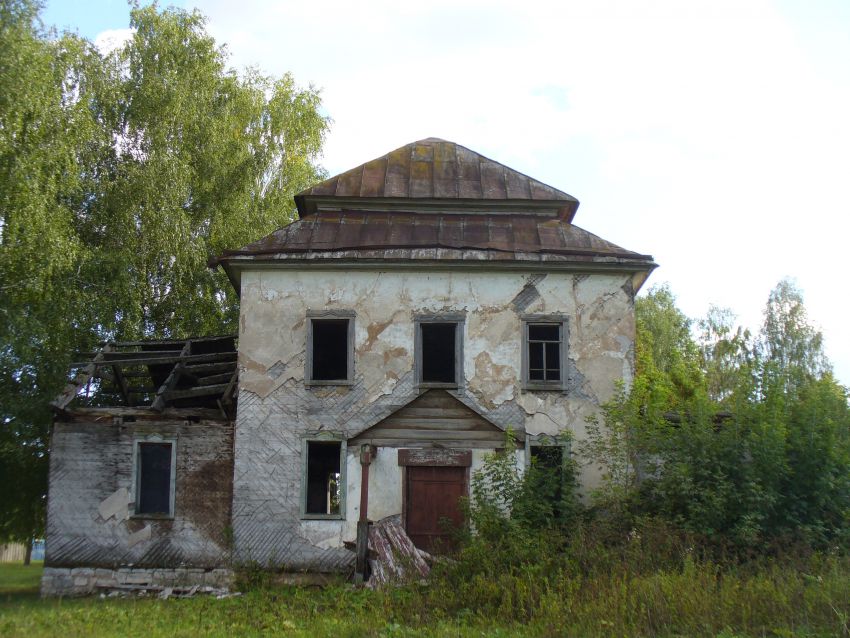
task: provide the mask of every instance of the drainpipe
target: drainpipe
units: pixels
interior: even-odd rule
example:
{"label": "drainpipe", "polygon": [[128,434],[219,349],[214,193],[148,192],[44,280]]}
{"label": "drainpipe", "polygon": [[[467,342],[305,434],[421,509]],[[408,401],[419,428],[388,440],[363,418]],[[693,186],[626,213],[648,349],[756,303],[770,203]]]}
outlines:
{"label": "drainpipe", "polygon": [[369,444],[363,444],[360,449],[361,476],[360,499],[360,514],[357,526],[356,553],[356,562],[354,580],[355,584],[362,584],[367,578],[368,537],[368,503],[369,469],[371,463],[376,453],[376,448]]}

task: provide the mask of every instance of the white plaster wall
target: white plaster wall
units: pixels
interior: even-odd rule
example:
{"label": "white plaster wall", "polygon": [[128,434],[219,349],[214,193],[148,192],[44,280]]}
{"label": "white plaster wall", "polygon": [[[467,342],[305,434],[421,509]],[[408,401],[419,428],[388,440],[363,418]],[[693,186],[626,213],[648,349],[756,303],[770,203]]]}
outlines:
{"label": "white plaster wall", "polygon": [[[380,447],[370,466],[368,516],[369,520],[376,521],[386,517],[401,514],[403,502],[402,467],[398,465],[398,448]],[[343,534],[344,540],[354,541],[356,537],[356,523],[360,515],[360,502],[361,468],[358,449],[350,449],[348,454],[347,473],[349,478],[347,488],[347,511]],[[471,451],[470,481],[475,472],[481,469],[488,455],[493,454],[496,450],[476,449]],[[519,449],[516,453],[517,466],[524,469],[525,461],[525,453]]]}
{"label": "white plaster wall", "polygon": [[[619,379],[631,380],[634,336],[633,298],[627,274],[590,274],[552,273],[542,276],[512,271],[355,271],[259,269],[242,273],[239,358],[240,388],[235,447],[234,526],[237,555],[270,560],[299,549],[297,566],[314,565],[316,560],[344,561],[340,556],[314,555],[312,547],[326,552],[352,538],[359,504],[359,459],[350,453],[346,491],[346,521],[299,521],[301,466],[300,439],[313,432],[330,431],[349,439],[416,397],[413,375],[415,313],[466,312],[463,335],[464,383],[460,397],[499,426],[523,429],[530,434],[569,432],[577,439],[584,438],[586,419],[614,394]],[[355,310],[355,377],[353,386],[304,388],[304,375],[307,310]],[[528,392],[521,389],[521,314],[563,314],[568,322],[568,356],[575,373],[568,392]],[[369,515],[373,520],[401,511],[400,473],[394,449],[381,449],[371,471]],[[588,490],[599,481],[596,468],[584,468],[580,480]],[[511,301],[533,284],[531,302],[519,311]]]}

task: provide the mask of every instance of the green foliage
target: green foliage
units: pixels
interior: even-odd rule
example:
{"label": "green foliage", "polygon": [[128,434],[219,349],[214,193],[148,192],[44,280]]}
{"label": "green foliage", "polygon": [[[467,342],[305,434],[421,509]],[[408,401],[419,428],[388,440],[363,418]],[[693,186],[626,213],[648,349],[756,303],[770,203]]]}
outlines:
{"label": "green foliage", "polygon": [[0,6],[0,345],[0,538],[26,539],[43,532],[49,402],[62,388],[73,352],[90,350],[103,339],[203,335],[235,331],[238,305],[234,291],[222,273],[206,268],[208,256],[246,244],[292,220],[291,196],[323,175],[316,163],[328,125],[315,90],[298,88],[289,74],[276,80],[251,69],[240,75],[228,68],[225,53],[206,32],[203,17],[196,12],[135,6],[130,13],[134,35],[125,46],[105,56],[84,38],[45,31],[38,22],[38,6],[33,0],[9,0]]}
{"label": "green foliage", "polygon": [[691,321],[675,306],[675,298],[668,286],[652,287],[646,296],[636,299],[637,338],[636,343],[636,375],[646,380],[644,391],[652,393],[652,401],[666,403],[668,407],[675,408],[682,402],[697,397],[705,392],[704,381],[699,364],[699,350],[691,336]]}
{"label": "green foliage", "polygon": [[588,424],[588,437],[579,448],[584,457],[603,471],[603,482],[594,502],[626,527],[638,516],[653,515],[703,539],[699,543],[737,552],[761,552],[771,545],[792,541],[815,547],[844,546],[850,541],[850,414],[846,390],[834,381],[823,353],[821,335],[807,323],[801,294],[785,280],[770,294],[761,338],[755,341],[745,329],[732,329],[732,314],[714,307],[700,324],[702,330],[699,343],[690,336],[690,323],[676,307],[667,288],[654,290],[637,304],[638,371],[630,393],[620,392]]}
{"label": "green foliage", "polygon": [[547,449],[557,453],[550,458],[559,460],[547,463],[545,458],[531,458],[530,464],[524,470],[518,461],[516,440],[512,431],[507,431],[503,450],[486,456],[483,465],[472,475],[471,496],[467,508],[470,522],[478,537],[488,543],[500,541],[513,532],[534,534],[545,529],[565,530],[575,523],[581,511],[577,495],[577,467],[569,452],[569,439],[559,437],[553,440],[554,445],[539,447],[542,455]]}
{"label": "green foliage", "polygon": [[68,636],[258,636],[283,634],[297,636],[561,636],[847,636],[850,613],[850,566],[846,558],[816,555],[800,559],[791,556],[744,566],[723,565],[695,557],[671,530],[646,524],[616,546],[606,547],[593,540],[599,536],[596,529],[578,530],[567,550],[573,559],[547,571],[531,569],[468,579],[462,588],[449,578],[433,577],[428,585],[373,591],[340,585],[324,588],[264,587],[246,592],[243,596],[221,600],[202,597],[162,601],[152,598],[38,600],[36,587],[40,568],[0,565],[0,636],[54,636],[58,627]]}

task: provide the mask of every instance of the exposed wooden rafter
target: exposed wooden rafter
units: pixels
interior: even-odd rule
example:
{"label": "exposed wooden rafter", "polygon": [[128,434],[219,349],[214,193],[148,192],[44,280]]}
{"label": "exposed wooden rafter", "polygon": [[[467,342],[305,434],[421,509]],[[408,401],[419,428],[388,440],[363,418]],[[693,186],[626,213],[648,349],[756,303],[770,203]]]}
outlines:
{"label": "exposed wooden rafter", "polygon": [[[235,398],[238,379],[235,335],[181,340],[170,339],[144,341],[106,342],[100,350],[90,353],[91,360],[71,364],[80,370],[51,405],[63,419],[95,409],[117,414],[135,410],[154,415],[172,411],[176,409],[203,414],[206,419],[209,412],[214,411],[230,419],[235,418]],[[95,388],[91,397],[82,391],[87,386]]]}

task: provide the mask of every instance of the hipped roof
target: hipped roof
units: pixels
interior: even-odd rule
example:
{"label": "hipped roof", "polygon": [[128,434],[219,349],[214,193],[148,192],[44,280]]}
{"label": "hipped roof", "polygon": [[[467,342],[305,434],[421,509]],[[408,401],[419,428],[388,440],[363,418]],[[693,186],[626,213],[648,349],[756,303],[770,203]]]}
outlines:
{"label": "hipped roof", "polygon": [[432,137],[407,144],[384,155],[319,183],[295,196],[295,200],[301,217],[314,213],[332,201],[341,206],[366,200],[401,200],[400,204],[412,207],[415,200],[424,205],[430,201],[438,201],[444,210],[449,203],[473,205],[486,201],[491,207],[508,208],[548,207],[559,212],[562,219],[568,222],[572,220],[579,203],[574,197],[484,156],[456,143]]}
{"label": "hipped roof", "polygon": [[252,265],[310,267],[341,265],[411,267],[435,265],[476,267],[495,262],[503,265],[549,269],[564,268],[586,271],[611,270],[633,273],[636,290],[655,266],[651,256],[624,249],[570,223],[579,203],[574,197],[454,143],[430,137],[399,148],[383,156],[317,184],[295,196],[300,219],[255,242],[211,260],[210,266],[222,264],[238,291],[241,269]]}

